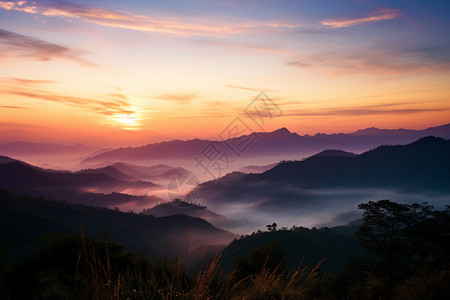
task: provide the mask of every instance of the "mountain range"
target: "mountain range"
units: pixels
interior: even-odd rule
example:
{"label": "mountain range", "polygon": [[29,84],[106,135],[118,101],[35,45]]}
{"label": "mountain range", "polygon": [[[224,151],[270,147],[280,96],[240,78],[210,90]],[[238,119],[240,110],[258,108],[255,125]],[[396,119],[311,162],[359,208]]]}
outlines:
{"label": "mountain range", "polygon": [[[284,128],[271,132],[253,133],[238,139],[258,136],[246,151],[233,159],[241,161],[242,172],[231,172],[214,180],[201,183],[196,190],[201,195],[197,202],[224,216],[248,225],[247,230],[265,223],[265,219],[288,217],[285,222],[294,222],[299,215],[304,219],[300,225],[311,225],[314,212],[323,211],[316,221],[323,225],[336,224],[336,220],[330,220],[331,209],[338,209],[337,214],[344,221],[358,216],[349,207],[366,200],[392,199],[399,201],[409,201],[406,197],[444,202],[448,201],[449,179],[449,141],[443,138],[435,137],[421,138],[410,143],[405,142],[419,136],[431,133],[438,136],[450,137],[450,124],[423,130],[385,130],[370,128],[347,134],[318,134],[314,136],[301,136]],[[4,156],[0,156],[0,186],[16,192],[96,206],[117,207],[123,210],[149,208],[162,201],[167,195],[166,189],[177,175],[184,174],[191,178],[188,168],[163,164],[164,158],[172,158],[176,161],[187,159],[192,162],[196,154],[211,141],[197,139],[189,141],[178,140],[139,147],[122,148],[104,152],[87,159],[92,167],[73,172],[41,168]],[[280,158],[276,164],[254,165],[251,160],[260,157]],[[182,188],[189,188],[198,181],[192,180],[187,187],[174,186],[170,188],[180,189],[176,196],[183,199]],[[230,139],[214,145],[226,148],[237,141]],[[349,148],[366,148],[375,145],[372,149],[359,154]],[[378,146],[381,140],[394,145]],[[301,154],[319,149],[304,158]],[[290,156],[289,152],[298,160],[289,160]],[[430,193],[434,193],[431,199],[425,199]],[[340,148],[335,145],[346,145],[347,148]],[[139,160],[146,158],[146,164]],[[147,192],[157,196],[147,196]]]}
{"label": "mountain range", "polygon": [[[257,185],[263,183],[272,186],[290,185],[302,188],[328,188],[343,187],[347,188],[362,187],[368,187],[410,189],[422,189],[450,191],[450,140],[434,137],[425,137],[407,145],[381,146],[358,155],[352,153],[336,150],[326,150],[300,161],[282,161],[269,170],[259,174],[244,174],[236,172],[227,175],[219,179],[200,184],[203,194],[216,189],[236,192],[241,187],[248,185]],[[253,188],[252,192],[256,192]]]}
{"label": "mountain range", "polygon": [[[300,159],[326,149],[339,149],[359,153],[384,144],[407,144],[426,136],[435,136],[450,139],[450,124],[440,126],[428,128],[423,130],[409,130],[403,129],[391,130],[372,128],[363,129],[352,133],[326,134],[306,135],[300,135],[283,128],[270,132],[255,132],[251,134],[224,140],[215,141],[216,146],[231,157],[236,157],[236,153],[232,152],[237,140],[242,143],[248,140],[249,144],[245,151],[238,151],[239,157],[248,160],[252,158],[273,158],[265,161],[271,163],[284,159]],[[105,162],[117,161],[130,162],[167,160],[176,159],[180,160],[187,159],[191,160],[201,152],[212,140],[193,139],[185,141],[179,140],[150,144],[139,147],[120,148],[94,155],[81,161],[83,165],[90,165]]]}
{"label": "mountain range", "polygon": [[279,222],[283,221],[287,225],[297,222],[303,226],[338,225],[360,216],[356,210],[356,205],[365,201],[388,199],[401,202],[426,201],[438,206],[450,203],[450,140],[433,137],[425,137],[407,145],[381,146],[358,155],[340,151],[325,151],[302,160],[294,161],[282,161],[268,171],[258,174],[246,174],[234,172],[218,179],[202,183],[198,187],[202,196],[199,201],[214,211],[219,211],[226,216],[233,215],[252,224],[246,228],[257,228],[272,221]]}
{"label": "mountain range", "polygon": [[36,196],[42,196],[71,202],[97,206],[106,206],[110,207],[119,206],[132,202],[139,202],[149,205],[162,200],[152,196],[136,196],[125,194],[121,194],[120,191],[132,188],[141,189],[151,191],[161,186],[148,181],[143,181],[127,175],[112,167],[108,167],[95,170],[83,170],[76,172],[51,170],[38,167],[4,156],[0,156],[0,187],[6,188],[17,193],[25,193]]}

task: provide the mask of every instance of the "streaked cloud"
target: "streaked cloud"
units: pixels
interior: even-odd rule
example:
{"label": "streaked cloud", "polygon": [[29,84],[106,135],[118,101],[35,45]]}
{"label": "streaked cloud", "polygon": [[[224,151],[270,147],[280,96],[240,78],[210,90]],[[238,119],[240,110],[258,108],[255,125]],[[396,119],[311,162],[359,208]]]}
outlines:
{"label": "streaked cloud", "polygon": [[401,11],[396,9],[387,8],[385,9],[380,9],[372,12],[368,15],[363,17],[351,18],[327,19],[320,22],[324,26],[332,28],[340,28],[353,26],[360,25],[364,25],[376,22],[388,20],[399,18],[401,15]]}
{"label": "streaked cloud", "polygon": [[293,109],[284,112],[283,116],[298,117],[327,117],[334,116],[341,117],[362,116],[385,115],[405,115],[428,112],[441,112],[450,111],[450,106],[446,107],[427,107],[423,105],[414,105],[410,103],[391,103],[387,104],[367,105],[358,106],[342,107],[319,108]]}
{"label": "streaked cloud", "polygon": [[18,82],[22,84],[28,85],[41,84],[52,84],[57,83],[57,81],[49,80],[33,80],[29,79],[17,78],[12,77],[8,79]]}
{"label": "streaked cloud", "polygon": [[[287,66],[305,69],[310,69],[331,76],[342,76],[358,74],[398,74],[416,72],[438,72],[450,70],[450,43],[443,42],[436,44],[430,44],[425,47],[422,45],[407,45],[394,41],[388,40],[382,41],[362,47],[343,48],[339,48],[339,50],[319,51],[312,53],[292,51],[287,49],[256,45],[245,43],[228,42],[213,40],[200,40],[196,42],[216,47],[250,51],[264,53],[278,56],[284,59]],[[225,86],[240,88],[237,86],[227,85]]]}
{"label": "streaked cloud", "polygon": [[3,105],[1,106],[0,107],[0,108],[7,109],[28,109],[28,107],[16,106]]}
{"label": "streaked cloud", "polygon": [[33,37],[22,35],[2,29],[0,29],[0,59],[7,56],[11,57],[28,58],[44,61],[48,61],[56,58],[60,58],[72,60],[87,66],[95,66],[94,64],[82,58],[81,55],[74,50],[69,48],[44,41]]}
{"label": "streaked cloud", "polygon": [[179,103],[181,104],[185,104],[190,103],[193,99],[197,98],[197,95],[193,94],[179,94],[175,93],[173,94],[165,94],[156,96],[155,98],[163,100],[165,100]]}
{"label": "streaked cloud", "polygon": [[12,10],[21,11],[34,14],[35,12],[36,14],[36,7],[33,5],[23,5],[26,4],[26,1],[15,1],[17,2],[9,1],[0,1],[0,8],[2,8],[6,10]]}
{"label": "streaked cloud", "polygon": [[[330,76],[341,76],[359,74],[395,74],[425,72],[441,72],[450,70],[450,55],[445,55],[430,57],[425,57],[421,51],[408,49],[391,45],[391,48],[384,48],[381,43],[378,47],[369,47],[358,49],[338,51],[333,51],[308,55],[302,55],[297,58],[290,59],[285,63],[289,66],[304,69],[312,69]],[[441,50],[448,48],[448,45],[440,45]]]}
{"label": "streaked cloud", "polygon": [[265,88],[257,88],[247,87],[232,85],[227,84],[224,86],[231,88],[245,90],[256,92],[260,92],[262,91],[269,92],[273,92],[272,90]]}
{"label": "streaked cloud", "polygon": [[59,103],[77,107],[106,116],[123,115],[134,115],[135,111],[125,95],[116,93],[102,95],[91,97],[82,97],[51,92],[43,87],[43,83],[48,82],[44,80],[35,80],[15,78],[0,81],[0,95],[18,96],[35,99]]}
{"label": "streaked cloud", "polygon": [[239,22],[222,22],[193,18],[186,18],[182,19],[178,17],[157,18],[136,14],[126,11],[116,11],[100,8],[85,7],[65,2],[51,1],[47,1],[40,3],[29,1],[20,1],[16,2],[8,1],[0,1],[0,8],[7,10],[15,10],[48,17],[62,17],[72,19],[80,19],[87,22],[109,27],[121,28],[140,31],[166,33],[183,35],[225,36],[250,32],[256,30],[271,29],[275,30],[296,28],[302,26],[299,24],[295,24],[271,22],[264,23],[250,20],[246,20]]}

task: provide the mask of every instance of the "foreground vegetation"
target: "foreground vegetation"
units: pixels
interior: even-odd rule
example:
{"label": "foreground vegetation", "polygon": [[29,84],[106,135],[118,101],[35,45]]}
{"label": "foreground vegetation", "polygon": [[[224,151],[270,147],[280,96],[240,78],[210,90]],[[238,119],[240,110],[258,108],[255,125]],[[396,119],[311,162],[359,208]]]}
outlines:
{"label": "foreground vegetation", "polygon": [[288,267],[285,252],[280,242],[276,242],[251,250],[246,257],[237,257],[230,272],[221,267],[220,256],[198,266],[197,271],[189,275],[184,271],[189,254],[173,259],[151,260],[136,252],[126,251],[124,246],[107,241],[107,236],[85,236],[82,231],[75,235],[62,235],[48,237],[41,240],[33,255],[18,263],[0,265],[0,294],[2,299],[444,299],[450,296],[449,248],[450,210],[438,211],[425,204],[404,205],[384,200],[359,205],[364,212],[364,219],[356,234],[369,255],[350,260],[345,273],[323,273],[320,269],[320,262],[315,266]]}
{"label": "foreground vegetation", "polygon": [[263,264],[256,273],[243,277],[236,271],[226,274],[220,269],[218,256],[206,264],[194,276],[188,276],[184,271],[185,258],[155,261],[149,260],[135,252],[125,251],[124,246],[106,241],[103,236],[87,237],[81,232],[76,235],[60,235],[42,240],[34,255],[19,263],[2,270],[1,293],[4,299],[240,299],[244,298],[257,299],[280,297],[286,299],[298,299],[303,293],[302,288],[314,271],[301,267],[288,271],[281,265],[272,265],[279,258],[271,259],[270,253],[266,258],[267,265]]}

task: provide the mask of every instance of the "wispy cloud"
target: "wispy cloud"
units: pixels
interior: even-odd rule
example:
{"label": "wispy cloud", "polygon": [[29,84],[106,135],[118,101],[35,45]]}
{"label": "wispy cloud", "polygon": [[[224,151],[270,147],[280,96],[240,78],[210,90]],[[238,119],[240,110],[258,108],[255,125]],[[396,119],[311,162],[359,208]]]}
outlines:
{"label": "wispy cloud", "polygon": [[[308,55],[302,55],[297,58],[291,58],[285,63],[289,66],[303,69],[308,68],[332,76],[340,76],[358,74],[395,74],[425,72],[438,72],[450,70],[450,57],[449,53],[426,57],[424,52],[414,47],[408,48],[391,42],[390,48],[386,47],[381,43],[377,46],[369,46],[364,48],[340,51],[331,51]],[[436,52],[441,52],[445,49],[449,49],[449,45],[437,45]]]}
{"label": "wispy cloud", "polygon": [[193,99],[197,98],[197,95],[193,94],[162,94],[164,95],[159,95],[154,98],[176,102],[181,104],[185,104],[190,103]]}
{"label": "wispy cloud", "polygon": [[0,95],[20,96],[40,100],[55,102],[78,107],[89,111],[108,116],[121,115],[134,115],[135,111],[125,95],[117,93],[107,94],[94,97],[81,97],[56,93],[50,91],[41,86],[48,81],[42,80],[34,80],[15,78],[1,81],[0,84]]}
{"label": "wispy cloud", "polygon": [[390,103],[386,104],[369,105],[346,107],[336,107],[317,109],[296,109],[285,111],[283,116],[298,117],[323,117],[336,116],[347,117],[356,116],[360,117],[363,116],[386,115],[404,115],[428,112],[439,112],[450,111],[450,107],[425,107],[422,105],[418,106],[413,103]]}
{"label": "wispy cloud", "polygon": [[260,29],[269,28],[275,30],[295,28],[301,26],[300,24],[295,24],[271,22],[266,23],[246,20],[241,22],[226,22],[208,21],[201,19],[189,18],[183,19],[172,17],[164,18],[156,18],[143,15],[134,14],[126,11],[118,11],[96,8],[84,7],[66,2],[50,1],[46,1],[42,3],[27,1],[0,1],[0,8],[25,12],[50,17],[61,17],[75,19],[80,19],[87,22],[109,27],[121,28],[139,31],[166,33],[184,35],[223,36],[238,34]]}
{"label": "wispy cloud", "polygon": [[0,106],[0,108],[7,109],[28,109],[28,107],[17,106],[13,106],[4,105]]}
{"label": "wispy cloud", "polygon": [[260,88],[255,88],[239,86],[226,84],[225,86],[231,88],[245,90],[256,92],[260,92],[263,91],[268,92],[272,92],[272,90],[265,88],[266,89]]}
{"label": "wispy cloud", "polygon": [[11,77],[9,79],[25,85],[45,84],[52,84],[57,83],[57,81],[49,80],[36,80],[19,78]]}
{"label": "wispy cloud", "polygon": [[8,31],[0,28],[0,58],[6,56],[31,58],[43,61],[48,61],[55,58],[60,58],[72,60],[87,66],[95,66],[94,64],[83,59],[77,51],[66,47],[47,42],[42,40]]}
{"label": "wispy cloud", "polygon": [[16,2],[10,1],[0,1],[0,8],[2,8],[6,10],[12,10],[21,11],[34,14],[35,12],[36,14],[36,7],[32,5],[23,5],[26,4],[26,1],[14,1]]}
{"label": "wispy cloud", "polygon": [[401,15],[401,11],[396,9],[386,8],[388,9],[380,9],[372,12],[368,15],[363,17],[351,18],[327,19],[320,22],[323,25],[332,28],[340,28],[359,25],[364,25],[375,22],[399,18]]}
{"label": "wispy cloud", "polygon": [[299,52],[286,49],[256,45],[245,43],[227,42],[215,40],[198,40],[197,43],[205,44],[210,46],[250,51],[264,53],[278,56],[284,58],[287,66],[305,69],[310,69],[331,76],[343,76],[357,74],[398,74],[416,72],[438,72],[450,70],[450,43],[443,42],[438,44],[424,46],[419,44],[406,45],[392,40],[379,41],[373,44],[358,48],[340,48],[336,50],[323,51],[314,53]]}

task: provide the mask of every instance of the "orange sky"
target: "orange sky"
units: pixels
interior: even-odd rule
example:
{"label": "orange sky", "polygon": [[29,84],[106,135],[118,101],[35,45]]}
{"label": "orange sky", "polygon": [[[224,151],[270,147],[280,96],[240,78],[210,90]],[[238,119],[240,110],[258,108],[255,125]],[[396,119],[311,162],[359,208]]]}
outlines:
{"label": "orange sky", "polygon": [[418,2],[394,6],[380,1],[375,4],[349,3],[327,10],[306,1],[282,1],[285,5],[275,5],[269,1],[243,3],[236,1],[205,6],[201,1],[169,1],[163,4],[116,1],[63,2],[55,1],[0,1],[0,136],[4,141],[23,140],[72,143],[81,142],[104,146],[137,145],[169,139],[210,138],[217,139],[224,128],[239,115],[252,130],[261,130],[243,111],[262,90],[271,98],[282,113],[266,122],[263,129],[269,131],[284,127],[301,134],[348,132],[367,127],[420,129],[450,123],[450,88],[449,21],[439,5],[448,8],[444,1],[432,8]]}

